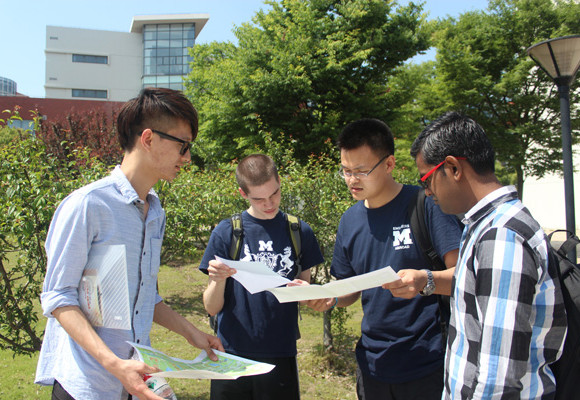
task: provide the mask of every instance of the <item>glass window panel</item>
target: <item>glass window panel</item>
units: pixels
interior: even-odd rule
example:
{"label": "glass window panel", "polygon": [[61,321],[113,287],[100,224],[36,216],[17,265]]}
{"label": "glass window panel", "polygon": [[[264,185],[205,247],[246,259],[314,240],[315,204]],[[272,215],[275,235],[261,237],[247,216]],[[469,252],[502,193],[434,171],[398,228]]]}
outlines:
{"label": "glass window panel", "polygon": [[169,76],[158,76],[157,79],[157,84],[169,84]]}
{"label": "glass window panel", "polygon": [[172,65],[170,69],[170,74],[175,75],[182,75],[183,73],[183,66],[181,65]]}
{"label": "glass window panel", "polygon": [[160,75],[168,75],[170,71],[170,66],[168,65],[158,65],[157,68],[157,74]]}
{"label": "glass window panel", "polygon": [[181,48],[182,46],[182,40],[180,39],[175,39],[170,41],[170,47],[175,48]]}
{"label": "glass window panel", "polygon": [[157,42],[154,40],[146,40],[148,41],[144,41],[144,48],[147,49],[156,48],[157,46]]}
{"label": "glass window panel", "polygon": [[170,46],[170,41],[168,40],[158,40],[157,44],[157,48],[169,48]]}
{"label": "glass window panel", "polygon": [[181,23],[173,23],[175,24],[171,24],[170,27],[171,31],[180,31],[180,33],[183,29],[183,24]]}
{"label": "glass window panel", "polygon": [[161,49],[157,49],[157,56],[160,57],[165,57],[170,55],[170,50],[167,48],[159,48]]}
{"label": "glass window panel", "polygon": [[106,56],[88,55],[77,54],[73,54],[72,57],[72,62],[83,63],[105,64],[108,64],[108,57]]}
{"label": "glass window panel", "polygon": [[144,40],[156,40],[157,38],[157,32],[153,31],[149,32],[144,32]]}
{"label": "glass window panel", "polygon": [[156,25],[149,24],[145,24],[143,28],[144,33],[145,32],[152,31],[156,31],[157,29]]}
{"label": "glass window panel", "polygon": [[143,83],[148,85],[155,84],[156,84],[157,78],[155,77],[144,77],[143,79]]}
{"label": "glass window panel", "polygon": [[170,39],[170,35],[169,31],[161,31],[157,33],[157,39],[160,40],[168,40]]}
{"label": "glass window panel", "polygon": [[185,42],[184,47],[193,47],[195,43],[195,40],[193,39],[188,39],[183,42]]}
{"label": "glass window panel", "polygon": [[170,55],[173,56],[181,56],[182,54],[182,50],[179,48],[171,48],[170,51]]}
{"label": "glass window panel", "polygon": [[145,58],[150,57],[155,57],[157,54],[157,50],[155,49],[145,49],[144,52],[144,56]]}
{"label": "glass window panel", "polygon": [[155,65],[147,65],[149,66],[144,66],[144,74],[147,75],[153,75],[157,73],[157,66]]}
{"label": "glass window panel", "polygon": [[158,24],[157,27],[158,31],[169,31],[170,27],[170,25],[168,24]]}
{"label": "glass window panel", "polygon": [[183,90],[182,84],[178,83],[180,84],[177,84],[173,83],[169,85],[169,88],[175,90]]}
{"label": "glass window panel", "polygon": [[172,40],[175,39],[181,39],[183,38],[183,34],[182,30],[176,31],[172,30],[170,33],[170,37]]}
{"label": "glass window panel", "polygon": [[180,75],[171,75],[169,78],[169,82],[172,83],[181,83],[182,81],[182,76]]}

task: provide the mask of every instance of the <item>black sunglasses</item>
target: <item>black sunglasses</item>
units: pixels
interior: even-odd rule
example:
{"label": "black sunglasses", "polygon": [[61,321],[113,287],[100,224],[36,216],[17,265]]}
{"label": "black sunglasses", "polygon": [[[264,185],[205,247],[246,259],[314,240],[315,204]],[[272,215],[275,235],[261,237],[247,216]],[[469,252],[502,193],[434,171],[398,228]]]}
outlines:
{"label": "black sunglasses", "polygon": [[180,155],[185,155],[187,151],[191,151],[192,146],[192,142],[186,141],[158,130],[152,129],[151,128],[152,131],[161,137],[170,140],[178,142],[182,144],[180,151]]}

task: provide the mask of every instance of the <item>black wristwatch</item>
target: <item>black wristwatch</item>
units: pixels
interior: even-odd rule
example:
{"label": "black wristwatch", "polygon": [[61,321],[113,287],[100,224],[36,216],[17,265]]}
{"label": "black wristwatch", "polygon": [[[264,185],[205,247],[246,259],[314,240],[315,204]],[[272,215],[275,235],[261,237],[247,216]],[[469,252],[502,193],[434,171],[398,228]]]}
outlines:
{"label": "black wristwatch", "polygon": [[432,272],[427,269],[423,270],[426,271],[427,275],[427,283],[423,290],[419,291],[420,296],[429,296],[433,294],[435,290],[435,284]]}

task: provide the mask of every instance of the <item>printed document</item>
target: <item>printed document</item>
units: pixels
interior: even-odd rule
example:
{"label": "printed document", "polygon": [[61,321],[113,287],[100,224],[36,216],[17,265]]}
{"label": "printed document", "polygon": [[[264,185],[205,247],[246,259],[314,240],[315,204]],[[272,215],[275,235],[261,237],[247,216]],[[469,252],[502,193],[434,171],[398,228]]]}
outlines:
{"label": "printed document", "polygon": [[218,355],[218,361],[212,361],[203,350],[200,355],[193,360],[184,360],[168,356],[164,353],[148,346],[139,345],[135,343],[128,342],[136,349],[134,358],[136,358],[151,366],[159,368],[162,372],[154,373],[150,375],[173,378],[208,379],[222,379],[232,380],[244,376],[257,375],[270,372],[275,366],[271,364],[263,363],[240,357],[214,350],[215,354]]}
{"label": "printed document", "polygon": [[274,294],[280,303],[283,303],[295,301],[308,300],[337,297],[364,290],[380,286],[385,283],[396,281],[400,279],[399,277],[390,266],[367,273],[349,278],[338,280],[322,285],[315,285],[295,286],[267,289]]}
{"label": "printed document", "polygon": [[269,268],[262,262],[237,261],[224,259],[216,256],[217,260],[237,270],[237,273],[231,277],[235,279],[247,289],[252,294],[257,293],[272,288],[287,284],[292,281],[278,274]]}
{"label": "printed document", "polygon": [[126,330],[131,329],[131,321],[129,299],[125,245],[95,246],[90,250],[87,263],[84,269],[78,289],[80,307],[92,325],[96,327],[101,327]]}

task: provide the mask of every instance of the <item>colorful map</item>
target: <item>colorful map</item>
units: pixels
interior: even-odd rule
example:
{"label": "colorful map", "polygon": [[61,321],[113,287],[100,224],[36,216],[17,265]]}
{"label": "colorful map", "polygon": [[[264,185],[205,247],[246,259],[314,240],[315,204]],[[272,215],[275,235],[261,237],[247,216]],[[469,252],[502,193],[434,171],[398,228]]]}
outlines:
{"label": "colorful map", "polygon": [[162,372],[151,374],[157,376],[182,378],[205,379],[236,379],[241,376],[256,375],[270,372],[274,367],[274,365],[262,363],[214,350],[215,354],[219,357],[218,361],[211,361],[204,350],[195,360],[184,360],[171,357],[160,351],[147,346],[138,345],[134,343],[129,342],[136,350],[140,360],[151,366],[159,368]]}

